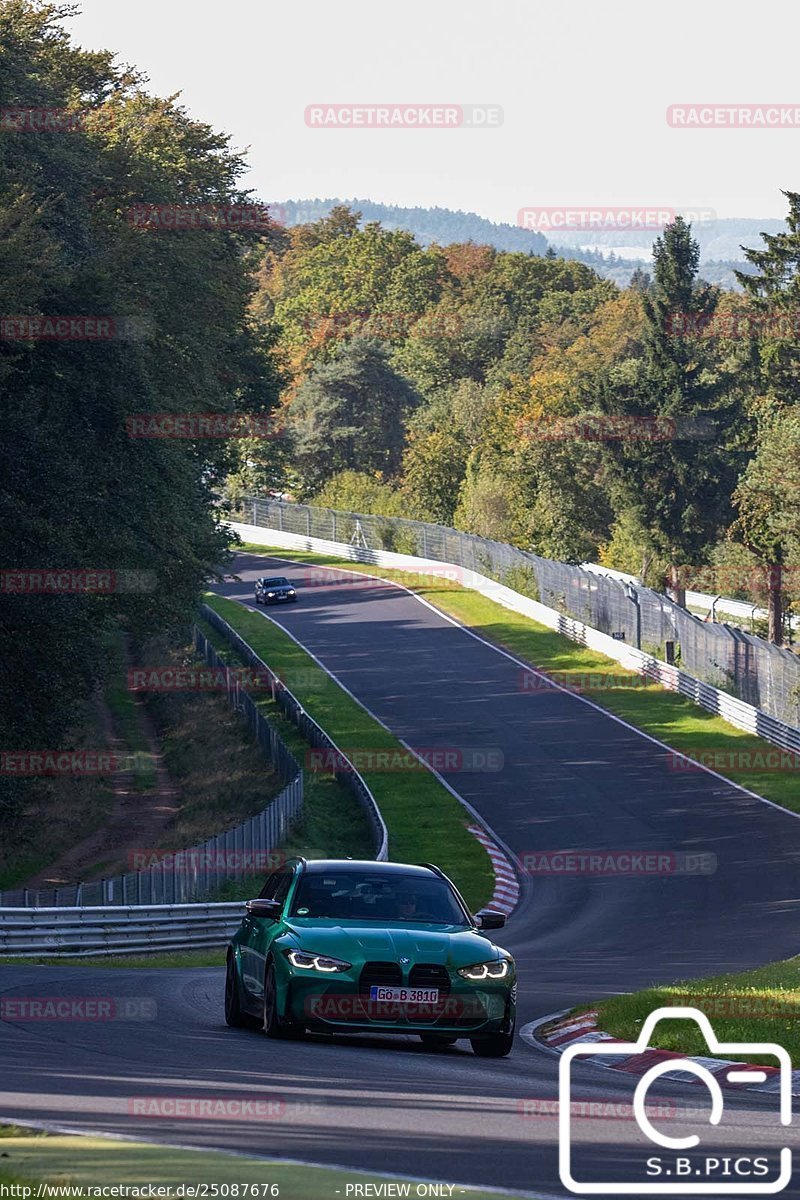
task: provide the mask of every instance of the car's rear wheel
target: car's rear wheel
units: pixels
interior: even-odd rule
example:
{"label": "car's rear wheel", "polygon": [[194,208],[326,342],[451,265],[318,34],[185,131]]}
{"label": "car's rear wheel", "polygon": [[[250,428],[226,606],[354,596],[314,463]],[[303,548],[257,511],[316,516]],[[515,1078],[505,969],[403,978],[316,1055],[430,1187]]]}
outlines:
{"label": "car's rear wheel", "polygon": [[281,1018],[278,1011],[277,983],[274,962],[270,959],[265,970],[263,1015],[262,1028],[265,1035],[271,1038],[287,1038],[301,1036],[305,1031],[301,1024]]}
{"label": "car's rear wheel", "polygon": [[481,1057],[506,1057],[513,1047],[514,1035],[513,1029],[512,1032],[487,1035],[483,1037],[470,1039],[472,1048],[475,1055]]}
{"label": "car's rear wheel", "polygon": [[421,1041],[426,1048],[433,1050],[443,1049],[454,1045],[458,1039],[457,1037],[432,1033],[421,1033],[419,1036]]}
{"label": "car's rear wheel", "polygon": [[244,1027],[252,1023],[241,1007],[238,981],[234,955],[229,953],[227,961],[225,989],[225,1019],[228,1026],[233,1027]]}

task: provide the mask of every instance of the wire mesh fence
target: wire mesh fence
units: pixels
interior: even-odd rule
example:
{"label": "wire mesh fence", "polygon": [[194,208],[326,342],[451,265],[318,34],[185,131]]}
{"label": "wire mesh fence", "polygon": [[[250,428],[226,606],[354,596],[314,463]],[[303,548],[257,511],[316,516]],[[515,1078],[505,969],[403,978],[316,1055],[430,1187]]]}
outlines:
{"label": "wire mesh fence", "polygon": [[187,903],[206,896],[227,881],[256,873],[265,874],[279,864],[280,856],[276,848],[280,846],[291,822],[301,811],[304,795],[303,774],[299,764],[274,728],[268,722],[202,632],[194,627],[194,643],[199,656],[225,676],[229,702],[247,721],[253,734],[284,785],[279,794],[259,813],[238,825],[195,846],[175,851],[147,851],[142,855],[155,860],[145,868],[103,880],[50,888],[6,890],[0,893],[0,907],[154,905]]}
{"label": "wire mesh fence", "polygon": [[437,525],[404,518],[371,515],[256,498],[244,500],[238,517],[242,522],[353,546],[353,556],[369,563],[371,551],[392,551],[426,558],[482,574],[621,641],[637,646],[658,659],[671,658],[687,673],[749,703],[790,726],[800,726],[800,656],[735,627],[705,621],[651,589],[594,573],[576,565],[553,561],[516,547]]}

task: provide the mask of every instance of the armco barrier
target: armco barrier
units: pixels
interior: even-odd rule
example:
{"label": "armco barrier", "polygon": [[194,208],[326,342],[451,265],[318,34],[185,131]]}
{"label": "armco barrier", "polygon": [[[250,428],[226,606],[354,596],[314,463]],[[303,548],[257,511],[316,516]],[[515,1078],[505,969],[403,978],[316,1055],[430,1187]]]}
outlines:
{"label": "armco barrier", "polygon": [[786,751],[800,752],[800,729],[786,724],[755,707],[635,647],[531,599],[492,579],[457,564],[390,551],[378,550],[351,543],[340,543],[265,526],[231,523],[231,527],[244,541],[257,544],[322,552],[354,561],[442,576],[442,566],[452,568],[453,576],[461,585],[480,592],[508,609],[525,615],[578,643],[600,652],[623,665],[680,694],[739,728],[755,734]]}
{"label": "armco barrier", "polygon": [[118,954],[147,953],[203,947],[220,947],[226,944],[239,925],[244,914],[244,902],[176,905],[93,907],[5,908],[0,915],[0,955],[25,958],[42,957],[97,957]]}

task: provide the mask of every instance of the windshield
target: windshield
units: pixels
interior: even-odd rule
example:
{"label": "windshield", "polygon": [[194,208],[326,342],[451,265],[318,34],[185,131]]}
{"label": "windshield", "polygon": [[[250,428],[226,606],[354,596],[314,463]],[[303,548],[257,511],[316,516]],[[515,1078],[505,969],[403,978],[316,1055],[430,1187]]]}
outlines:
{"label": "windshield", "polygon": [[400,922],[467,925],[467,917],[446,882],[436,877],[335,871],[328,873],[305,873],[301,878],[292,909],[292,916],[326,918],[344,921]]}
{"label": "windshield", "polygon": [[284,586],[290,586],[288,580],[284,577],[277,577],[273,578],[262,579],[262,584],[267,587]]}

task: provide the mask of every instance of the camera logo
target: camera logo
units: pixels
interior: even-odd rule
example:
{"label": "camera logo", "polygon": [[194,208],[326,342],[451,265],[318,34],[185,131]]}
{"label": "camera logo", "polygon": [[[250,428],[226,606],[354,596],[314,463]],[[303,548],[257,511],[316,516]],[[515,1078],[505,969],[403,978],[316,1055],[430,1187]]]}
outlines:
{"label": "camera logo", "polygon": [[697,1133],[682,1137],[668,1136],[655,1127],[646,1110],[647,1089],[661,1076],[675,1071],[695,1075],[707,1088],[712,1101],[708,1121],[713,1128],[721,1124],[724,1114],[724,1102],[719,1075],[731,1084],[767,1082],[767,1072],[751,1066],[745,1071],[720,1063],[717,1072],[712,1074],[703,1061],[666,1059],[649,1068],[638,1081],[633,1098],[633,1113],[639,1129],[646,1139],[666,1153],[648,1156],[643,1162],[642,1181],[582,1181],[575,1178],[571,1099],[572,1063],[600,1056],[606,1065],[612,1056],[624,1058],[645,1053],[659,1020],[692,1020],[699,1026],[711,1054],[773,1056],[778,1062],[779,1121],[784,1127],[791,1124],[792,1067],[789,1054],[782,1046],[772,1043],[720,1043],[706,1015],[695,1008],[662,1007],[647,1016],[637,1042],[575,1041],[562,1054],[559,1070],[559,1168],[561,1181],[568,1190],[582,1195],[750,1195],[774,1194],[785,1189],[792,1176],[792,1153],[789,1147],[781,1148],[772,1172],[768,1155],[720,1158],[696,1149],[702,1140]]}

